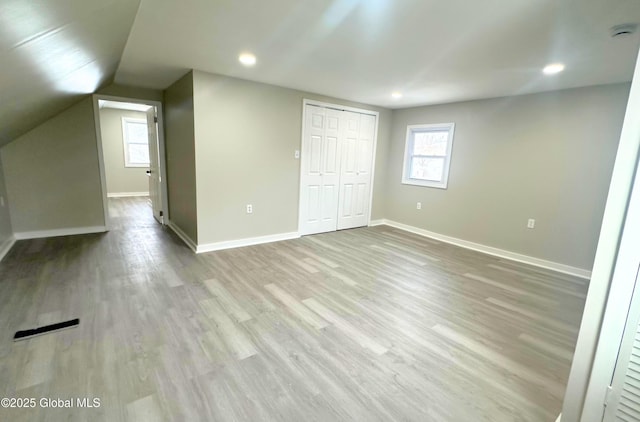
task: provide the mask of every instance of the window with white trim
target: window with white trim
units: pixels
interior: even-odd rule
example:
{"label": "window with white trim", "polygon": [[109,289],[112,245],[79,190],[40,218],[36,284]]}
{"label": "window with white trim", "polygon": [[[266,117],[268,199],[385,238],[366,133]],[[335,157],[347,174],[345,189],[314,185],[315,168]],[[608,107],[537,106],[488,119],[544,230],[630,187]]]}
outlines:
{"label": "window with white trim", "polygon": [[150,163],[149,155],[148,136],[147,124],[146,120],[124,117],[122,119],[123,136],[125,163],[125,167],[149,167]]}
{"label": "window with white trim", "polygon": [[402,184],[407,184],[445,189],[447,188],[454,130],[454,123],[439,124],[408,125],[407,130],[402,180]]}

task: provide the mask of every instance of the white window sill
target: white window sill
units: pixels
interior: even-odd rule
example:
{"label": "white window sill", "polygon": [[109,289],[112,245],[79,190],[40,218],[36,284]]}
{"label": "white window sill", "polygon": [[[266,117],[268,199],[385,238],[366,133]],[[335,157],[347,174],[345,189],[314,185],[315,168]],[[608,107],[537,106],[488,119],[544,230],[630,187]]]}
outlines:
{"label": "white window sill", "polygon": [[415,179],[403,179],[400,183],[407,185],[411,185],[425,187],[429,187],[441,189],[447,189],[447,183],[445,182],[438,182],[430,181]]}

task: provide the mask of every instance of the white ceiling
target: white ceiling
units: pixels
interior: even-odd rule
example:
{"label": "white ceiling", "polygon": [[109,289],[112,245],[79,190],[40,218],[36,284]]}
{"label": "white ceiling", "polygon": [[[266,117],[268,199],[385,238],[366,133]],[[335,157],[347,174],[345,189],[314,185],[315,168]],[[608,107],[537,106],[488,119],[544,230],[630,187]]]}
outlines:
{"label": "white ceiling", "polygon": [[[332,0],[197,0],[187,3],[171,0],[142,0],[140,7],[115,78],[118,83],[164,89],[191,68],[289,87],[392,108],[543,91],[580,86],[629,81],[640,42],[638,34],[624,38],[611,39],[608,28],[616,24],[640,21],[640,0]],[[241,51],[253,51],[259,59],[255,68],[243,68],[236,59]],[[542,75],[541,69],[545,64],[558,61],[566,63],[566,72],[550,77]],[[390,95],[396,89],[404,94],[403,99],[393,100]]]}
{"label": "white ceiling", "polygon": [[[192,0],[188,3],[169,0],[0,0],[0,50],[2,57],[0,76],[0,146],[63,110],[85,95],[114,80],[122,84],[163,89],[192,68],[393,108],[508,95],[630,80],[640,40],[639,35],[613,40],[608,33],[610,26],[627,22],[640,22],[640,0],[242,0]],[[565,73],[545,78],[540,71],[543,65],[559,60],[567,65]],[[259,58],[255,68],[243,68],[236,59],[241,51],[253,51]],[[390,95],[395,90],[403,91],[404,97],[395,101]]]}
{"label": "white ceiling", "polygon": [[139,0],[0,0],[0,52],[2,59],[0,67],[0,145],[4,144],[58,113],[75,102],[84,94],[92,93],[100,86],[112,80],[123,50],[139,4]]}

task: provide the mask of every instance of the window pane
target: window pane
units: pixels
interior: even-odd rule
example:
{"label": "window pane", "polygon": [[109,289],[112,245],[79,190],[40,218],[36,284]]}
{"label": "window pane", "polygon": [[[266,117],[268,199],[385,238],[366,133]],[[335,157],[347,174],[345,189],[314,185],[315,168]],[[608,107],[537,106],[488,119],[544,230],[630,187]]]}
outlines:
{"label": "window pane", "polygon": [[414,132],[413,155],[445,156],[447,151],[448,131],[430,131],[426,132]]}
{"label": "window pane", "polygon": [[413,157],[411,162],[410,177],[412,179],[416,179],[440,182],[442,181],[444,166],[444,158]]}
{"label": "window pane", "polygon": [[126,122],[127,128],[127,140],[129,143],[144,144],[148,144],[147,126],[146,123]]}
{"label": "window pane", "polygon": [[149,152],[148,145],[134,144],[128,144],[129,162],[131,164],[144,164],[148,165],[150,163],[149,158]]}

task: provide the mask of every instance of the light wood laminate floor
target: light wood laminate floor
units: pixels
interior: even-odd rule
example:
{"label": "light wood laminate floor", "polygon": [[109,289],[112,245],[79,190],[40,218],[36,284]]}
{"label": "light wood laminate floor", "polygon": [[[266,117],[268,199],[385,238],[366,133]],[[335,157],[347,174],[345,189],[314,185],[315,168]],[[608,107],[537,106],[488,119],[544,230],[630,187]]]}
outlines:
{"label": "light wood laminate floor", "polygon": [[[100,408],[0,409],[1,421],[161,421],[554,421],[560,410],[587,288],[586,281],[448,245],[385,226],[356,229],[305,237],[301,239],[195,255],[171,232],[155,223],[144,199],[110,199],[114,230],[104,234],[19,241],[0,264],[0,396],[19,398],[100,398]],[[13,343],[14,331],[77,317],[81,319],[80,327]]]}

